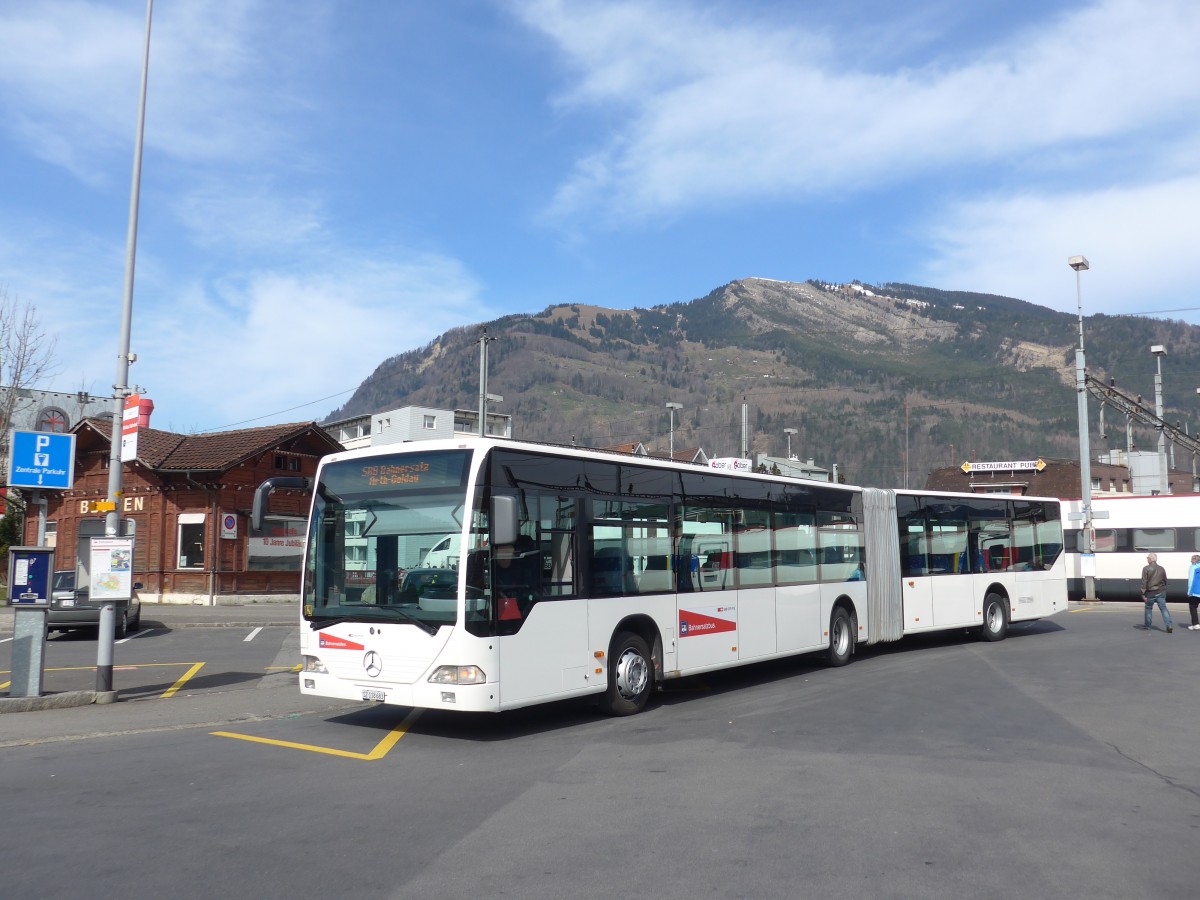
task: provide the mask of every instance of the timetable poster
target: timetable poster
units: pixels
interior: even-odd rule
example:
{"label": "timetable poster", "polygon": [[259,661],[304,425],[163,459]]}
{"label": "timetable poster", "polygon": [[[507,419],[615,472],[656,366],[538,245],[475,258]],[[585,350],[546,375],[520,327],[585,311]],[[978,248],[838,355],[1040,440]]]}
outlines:
{"label": "timetable poster", "polygon": [[132,572],[133,538],[93,538],[91,542],[90,560],[91,564],[90,572],[91,580],[90,597],[91,601],[129,599],[132,592]]}

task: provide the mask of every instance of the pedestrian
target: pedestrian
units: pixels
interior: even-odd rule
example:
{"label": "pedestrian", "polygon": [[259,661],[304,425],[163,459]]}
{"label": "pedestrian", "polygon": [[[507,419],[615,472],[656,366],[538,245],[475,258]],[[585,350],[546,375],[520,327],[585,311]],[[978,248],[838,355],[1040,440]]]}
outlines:
{"label": "pedestrian", "polygon": [[1191,564],[1188,575],[1187,590],[1191,623],[1187,630],[1200,630],[1200,615],[1198,615],[1198,607],[1200,607],[1200,554],[1193,554],[1191,558]]}
{"label": "pedestrian", "polygon": [[1157,562],[1157,554],[1150,552],[1147,556],[1147,564],[1142,570],[1140,586],[1142,597],[1144,601],[1144,627],[1147,631],[1151,629],[1152,621],[1152,608],[1154,604],[1158,605],[1168,634],[1173,633],[1173,624],[1166,603],[1167,576],[1165,571]]}

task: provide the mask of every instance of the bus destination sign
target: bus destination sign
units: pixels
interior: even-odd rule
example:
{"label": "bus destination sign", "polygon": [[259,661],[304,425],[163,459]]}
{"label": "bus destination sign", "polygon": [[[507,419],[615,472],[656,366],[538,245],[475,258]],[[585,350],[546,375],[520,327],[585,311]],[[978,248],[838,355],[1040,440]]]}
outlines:
{"label": "bus destination sign", "polygon": [[351,494],[387,490],[417,490],[433,488],[463,487],[468,467],[469,451],[434,451],[425,453],[409,453],[373,459],[368,462],[349,460],[328,465],[322,475],[322,482],[338,494]]}
{"label": "bus destination sign", "polygon": [[372,465],[362,466],[362,473],[365,480],[373,487],[397,485],[419,485],[423,475],[427,475],[430,471],[430,464],[426,461],[408,464]]}

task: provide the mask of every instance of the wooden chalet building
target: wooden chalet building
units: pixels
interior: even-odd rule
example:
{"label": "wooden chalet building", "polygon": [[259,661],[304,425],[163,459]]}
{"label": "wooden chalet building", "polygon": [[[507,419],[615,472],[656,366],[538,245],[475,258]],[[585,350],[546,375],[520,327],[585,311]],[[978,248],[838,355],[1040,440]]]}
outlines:
{"label": "wooden chalet building", "polygon": [[[134,535],[134,580],[142,583],[142,602],[214,604],[298,596],[303,538],[311,491],[279,489],[270,494],[262,533],[250,534],[250,515],[255,489],[266,479],[280,475],[314,478],[319,458],[343,447],[321,427],[313,422],[276,425],[210,434],[184,435],[142,427],[138,433],[136,459],[123,464],[122,526]],[[76,425],[75,479],[71,490],[47,493],[47,536],[55,542],[57,569],[75,568],[78,557],[87,565],[87,539],[104,534],[104,512],[93,511],[95,502],[107,500],[111,428],[109,420],[85,419]],[[25,543],[36,544],[38,523],[32,509],[25,522]]]}

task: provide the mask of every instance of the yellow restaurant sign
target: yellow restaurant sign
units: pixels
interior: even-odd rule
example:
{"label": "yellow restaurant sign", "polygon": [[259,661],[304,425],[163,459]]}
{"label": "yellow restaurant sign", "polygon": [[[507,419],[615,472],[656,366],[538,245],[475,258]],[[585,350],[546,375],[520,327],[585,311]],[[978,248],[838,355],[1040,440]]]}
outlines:
{"label": "yellow restaurant sign", "polygon": [[1040,472],[1048,465],[1040,458],[1035,460],[980,462],[964,462],[960,468],[966,474],[975,473],[1005,471],[1027,471],[1032,470]]}

